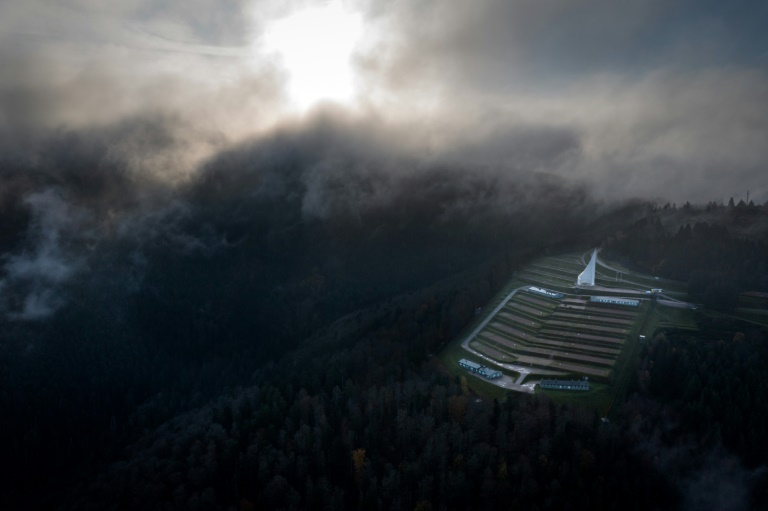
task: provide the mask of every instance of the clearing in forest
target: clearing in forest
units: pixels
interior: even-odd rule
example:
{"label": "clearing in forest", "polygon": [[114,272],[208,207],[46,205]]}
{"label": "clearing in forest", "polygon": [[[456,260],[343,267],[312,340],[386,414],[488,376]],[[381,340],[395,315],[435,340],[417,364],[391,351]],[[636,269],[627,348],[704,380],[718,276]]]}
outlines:
{"label": "clearing in forest", "polygon": [[[606,413],[618,394],[625,391],[631,364],[643,335],[650,336],[657,321],[648,321],[649,313],[657,307],[657,298],[673,300],[684,308],[688,304],[650,290],[658,281],[653,277],[616,269],[598,256],[593,286],[576,286],[577,278],[583,270],[591,252],[541,258],[523,268],[463,334],[444,351],[442,359],[451,372],[467,376],[470,386],[484,394],[499,394],[488,390],[493,388],[523,392],[538,392],[541,379],[589,380],[590,391],[546,391],[555,397],[592,403],[602,413]],[[504,376],[496,380],[486,381],[462,371],[456,363],[461,358],[468,359],[502,372]],[[675,295],[685,294],[685,285],[665,281],[673,286]],[[591,297],[600,297],[598,302]]]}

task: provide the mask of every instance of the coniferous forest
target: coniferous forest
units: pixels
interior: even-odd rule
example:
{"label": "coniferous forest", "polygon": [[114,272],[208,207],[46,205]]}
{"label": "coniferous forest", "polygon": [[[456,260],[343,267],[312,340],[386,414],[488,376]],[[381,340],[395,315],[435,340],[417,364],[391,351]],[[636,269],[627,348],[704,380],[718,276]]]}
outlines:
{"label": "coniferous forest", "polygon": [[[279,149],[245,146],[211,161],[198,178],[179,188],[145,188],[117,169],[113,177],[72,167],[69,181],[41,166],[11,161],[8,182],[26,194],[9,194],[2,204],[4,268],[0,345],[3,460],[9,468],[0,497],[4,509],[542,509],[761,509],[767,504],[766,488],[766,328],[750,323],[697,314],[701,335],[662,329],[641,348],[627,396],[605,420],[590,408],[512,393],[495,399],[474,393],[467,379],[452,377],[436,356],[521,266],[541,255],[603,245],[611,257],[647,272],[688,282],[694,299],[715,310],[728,310],[742,291],[766,290],[765,206],[659,207],[641,202],[609,207],[549,176],[510,181],[494,173],[467,174],[449,166],[437,166],[387,182],[385,199],[376,169],[352,184],[345,178],[358,157],[349,154],[329,170],[307,165],[319,156],[290,150],[297,142],[290,137],[272,141]],[[109,151],[72,138],[56,142],[98,167]],[[255,174],[247,168],[252,158],[270,159],[272,171]],[[332,200],[316,211],[308,196],[325,193]],[[68,231],[49,211],[65,216],[77,229]],[[46,277],[31,279],[31,267]]]}

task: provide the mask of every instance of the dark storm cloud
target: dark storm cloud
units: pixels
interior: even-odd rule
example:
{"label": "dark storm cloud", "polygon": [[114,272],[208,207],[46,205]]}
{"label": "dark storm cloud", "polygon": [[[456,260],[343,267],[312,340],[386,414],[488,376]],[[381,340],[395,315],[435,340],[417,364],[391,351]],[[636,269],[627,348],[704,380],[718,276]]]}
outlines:
{"label": "dark storm cloud", "polygon": [[0,310],[12,319],[40,319],[48,316],[67,303],[68,289],[84,279],[103,278],[94,266],[104,263],[104,257],[118,246],[122,246],[120,255],[142,266],[144,247],[160,243],[172,250],[190,252],[215,250],[216,240],[204,239],[192,240],[176,227],[189,215],[189,210],[174,191],[173,181],[166,177],[187,166],[182,156],[190,133],[178,119],[156,116],[140,116],[97,129],[57,130],[28,139],[20,146],[13,149],[6,147],[0,160],[0,214],[4,223],[0,236]]}
{"label": "dark storm cloud", "polygon": [[[582,196],[580,188],[561,179],[532,172],[540,169],[533,164],[545,158],[551,162],[579,149],[579,139],[575,134],[546,127],[530,126],[500,131],[497,154],[484,165],[468,163],[474,158],[461,159],[470,149],[460,147],[454,155],[427,157],[401,143],[399,134],[367,118],[359,119],[331,110],[320,112],[306,123],[279,131],[268,137],[245,143],[210,160],[200,172],[198,189],[204,198],[211,194],[221,198],[249,196],[257,200],[275,200],[296,201],[300,206],[302,220],[359,219],[363,216],[413,208],[438,223],[448,218],[483,216],[502,217],[531,206],[536,201],[547,202],[549,192],[567,194],[570,185],[575,196]],[[497,165],[498,161],[511,156],[518,153],[517,166]]]}
{"label": "dark storm cloud", "polygon": [[766,66],[768,46],[760,21],[768,14],[768,8],[748,1],[730,2],[726,5],[720,2],[633,0],[618,2],[607,0],[557,0],[552,2],[481,0],[470,4],[458,1],[405,3],[375,2],[370,6],[372,17],[397,28],[396,32],[385,37],[398,51],[372,58],[383,62],[391,58],[392,72],[408,84],[410,77],[436,72],[448,76],[461,87],[502,92],[517,86],[550,87],[553,80],[574,78],[599,72],[636,74],[671,65],[678,67],[698,67],[748,65]]}
{"label": "dark storm cloud", "polygon": [[23,251],[6,256],[2,266],[4,275],[0,282],[0,290],[2,297],[0,307],[14,319],[37,319],[46,317],[55,311],[62,303],[63,299],[58,292],[58,286],[67,282],[83,265],[82,259],[68,252],[65,247],[71,234],[70,230],[79,228],[78,214],[52,190],[44,190],[30,195],[23,200],[29,208],[32,218],[27,235],[28,241]]}
{"label": "dark storm cloud", "polygon": [[[205,197],[227,204],[232,196],[292,205],[298,221],[366,221],[392,211],[444,221],[466,215],[481,218],[516,213],[518,206],[561,199],[577,208],[584,200],[582,185],[598,198],[666,197],[679,202],[721,200],[750,191],[756,202],[768,199],[763,163],[768,160],[768,86],[766,40],[759,25],[767,7],[746,3],[579,0],[550,2],[485,0],[478,2],[356,2],[348,5],[363,8],[368,36],[355,60],[364,89],[363,107],[353,113],[330,109],[286,120],[283,77],[266,58],[255,62],[249,46],[273,17],[291,10],[278,2],[93,2],[72,0],[67,2],[4,2],[0,9],[0,149],[4,172],[0,201],[4,217],[16,219],[2,228],[4,285],[21,293],[9,310],[31,317],[55,309],[61,302],[60,290],[86,269],[93,255],[81,247],[98,246],[99,240],[130,239],[138,246],[160,238],[181,251],[225,250],[231,240],[215,229],[186,231],[178,227],[196,216]],[[562,178],[577,191],[567,195]]]}
{"label": "dark storm cloud", "polygon": [[[494,243],[500,226],[508,236],[526,237],[523,226],[539,225],[541,233],[561,230],[594,215],[595,205],[584,192],[555,178],[498,166],[475,166],[417,156],[388,125],[330,109],[264,136],[219,149],[198,168],[173,179],[189,163],[183,158],[192,135],[184,118],[160,115],[137,116],[97,128],[57,129],[27,140],[21,147],[3,151],[0,208],[4,220],[0,266],[0,307],[7,318],[24,321],[45,318],[67,305],[74,288],[93,285],[94,280],[120,281],[119,288],[140,288],[143,274],[159,253],[207,257],[236,248],[247,239],[251,247],[285,246],[290,253],[307,249],[301,237],[294,242],[292,232],[316,232],[309,237],[327,236],[330,243],[357,243],[366,239],[435,241],[470,237],[483,244]],[[566,133],[525,129],[506,136],[556,156],[574,144]],[[202,144],[203,137],[192,138]]]}
{"label": "dark storm cloud", "polygon": [[210,0],[192,0],[183,2],[166,2],[151,0],[101,2],[86,0],[63,0],[55,2],[44,0],[31,0],[22,4],[13,5],[9,2],[2,6],[5,22],[1,25],[5,33],[33,40],[53,40],[66,43],[99,44],[150,49],[188,51],[196,47],[184,44],[200,45],[199,50],[207,47],[214,53],[216,48],[223,49],[243,43],[248,38],[250,2],[239,0],[214,1]]}
{"label": "dark storm cloud", "polygon": [[[768,157],[766,144],[768,42],[760,26],[768,8],[756,2],[558,0],[554,2],[483,0],[476,2],[347,2],[348,7],[363,9],[367,38],[359,48],[356,64],[362,85],[364,109],[356,115],[389,126],[391,146],[412,150],[433,159],[557,173],[579,181],[590,181],[595,193],[609,197],[664,196],[677,201],[723,200],[743,189],[759,202],[768,199],[762,164]],[[265,55],[254,56],[252,45],[272,19],[312,2],[121,2],[72,1],[8,3],[0,5],[0,65],[0,131],[8,148],[61,125],[76,129],[117,124],[120,120],[158,112],[184,119],[176,128],[181,149],[174,154],[184,165],[165,162],[155,166],[183,174],[230,142],[265,133],[283,122],[287,103],[282,74]]]}
{"label": "dark storm cloud", "polygon": [[562,126],[550,126],[538,124],[515,123],[498,125],[489,121],[484,125],[466,134],[462,140],[457,141],[457,147],[442,157],[447,161],[453,161],[497,165],[505,165],[513,169],[528,171],[539,170],[552,173],[574,158],[580,158],[582,151],[581,134],[575,129]]}
{"label": "dark storm cloud", "polygon": [[214,253],[243,238],[216,226],[247,209],[247,200],[289,212],[268,217],[272,234],[302,221],[363,226],[376,225],[468,226],[518,213],[533,204],[558,202],[587,210],[593,198],[666,197],[678,202],[720,200],[750,192],[756,202],[768,199],[763,167],[768,158],[768,86],[766,41],[758,21],[767,8],[746,3],[579,0],[550,2],[485,0],[478,2],[357,2],[348,5],[363,9],[367,36],[355,60],[364,91],[362,109],[328,108],[287,119],[283,77],[266,56],[254,57],[251,46],[272,18],[308,3],[250,2],[71,2],[6,2],[0,5],[0,150],[3,178],[1,187],[3,308],[18,318],[42,317],[65,304],[65,287],[88,273],[102,245],[120,242],[133,246],[133,261],[142,261],[143,248],[158,242],[185,253]]}
{"label": "dark storm cloud", "polygon": [[5,2],[0,5],[0,64],[4,71],[0,77],[0,131],[3,141],[13,148],[18,142],[59,128],[77,129],[111,125],[125,119],[158,114],[184,117],[188,135],[187,152],[198,156],[209,151],[198,144],[198,134],[238,137],[255,133],[274,122],[276,113],[284,108],[283,79],[268,61],[258,62],[251,59],[250,44],[261,28],[257,19],[251,15],[249,2],[214,2],[203,0],[191,2],[93,2],[82,0],[68,0],[61,2],[35,1],[22,3]]}
{"label": "dark storm cloud", "polygon": [[768,7],[752,2],[635,1],[615,2],[596,0],[543,2],[486,0],[479,2],[431,2],[372,5],[371,17],[390,30],[382,39],[381,50],[361,59],[361,67],[374,85],[381,82],[394,98],[408,103],[421,115],[442,120],[434,125],[463,124],[449,146],[474,137],[471,154],[490,159],[498,147],[499,133],[488,128],[487,118],[505,117],[524,126],[529,122],[579,134],[584,154],[552,169],[591,180],[596,192],[615,197],[665,195],[677,200],[725,200],[722,189],[749,188],[757,201],[768,199],[762,164],[768,156],[761,140],[766,137],[765,93],[768,88],[768,42],[759,20],[766,18]]}

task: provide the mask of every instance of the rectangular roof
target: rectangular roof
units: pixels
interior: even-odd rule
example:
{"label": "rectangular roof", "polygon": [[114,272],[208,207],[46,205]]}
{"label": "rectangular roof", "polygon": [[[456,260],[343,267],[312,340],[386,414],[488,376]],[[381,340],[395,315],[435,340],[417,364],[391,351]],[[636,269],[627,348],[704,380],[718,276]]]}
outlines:
{"label": "rectangular roof", "polygon": [[589,389],[589,382],[585,380],[542,380],[540,383],[541,386],[546,387],[565,387],[578,388]]}
{"label": "rectangular roof", "polygon": [[639,306],[640,302],[639,300],[619,297],[601,296],[593,296],[589,299],[593,302],[605,303],[614,304],[634,306]]}
{"label": "rectangular roof", "polygon": [[483,366],[472,361],[465,359],[460,359],[458,363],[463,366],[467,366],[474,369],[479,369],[485,366]]}

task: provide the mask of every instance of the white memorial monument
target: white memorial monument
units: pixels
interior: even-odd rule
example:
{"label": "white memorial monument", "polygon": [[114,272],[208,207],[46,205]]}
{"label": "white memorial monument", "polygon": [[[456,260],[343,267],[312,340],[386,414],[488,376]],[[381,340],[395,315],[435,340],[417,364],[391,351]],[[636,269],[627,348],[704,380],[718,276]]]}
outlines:
{"label": "white memorial monument", "polygon": [[595,273],[596,259],[597,249],[595,249],[592,254],[591,258],[584,271],[578,276],[577,281],[577,285],[582,286],[595,286]]}

